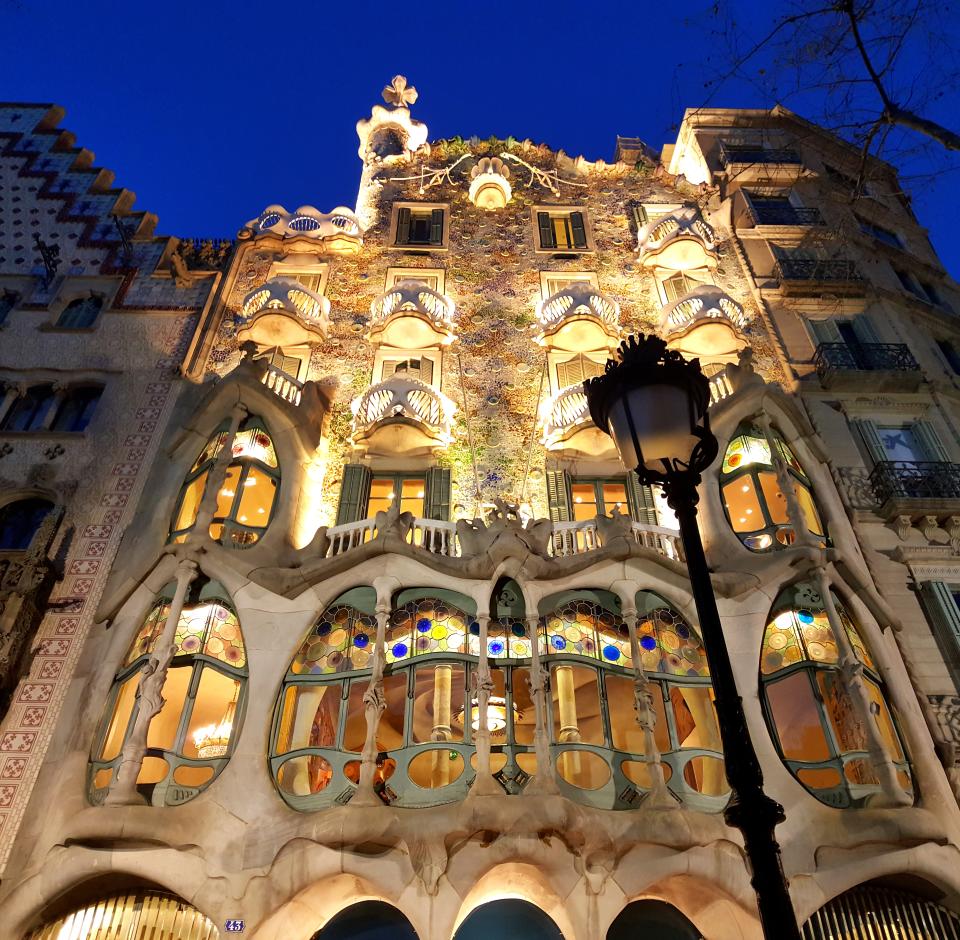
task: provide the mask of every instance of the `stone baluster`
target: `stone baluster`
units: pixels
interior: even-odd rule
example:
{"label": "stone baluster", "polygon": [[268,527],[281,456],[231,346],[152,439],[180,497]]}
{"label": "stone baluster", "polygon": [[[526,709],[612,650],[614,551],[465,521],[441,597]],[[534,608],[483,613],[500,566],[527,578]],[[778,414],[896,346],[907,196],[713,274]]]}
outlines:
{"label": "stone baluster", "polygon": [[117,771],[105,801],[105,805],[131,805],[146,802],[136,789],[136,784],[147,749],[148,732],[151,721],[161,710],[165,703],[162,693],[169,666],[175,652],[175,635],[189,587],[197,575],[197,563],[185,559],[180,562],[177,569],[176,588],[162,631],[141,671],[136,694],[137,712],[133,727],[124,743]]}
{"label": "stone baluster", "polygon": [[249,414],[244,404],[237,404],[232,408],[230,423],[222,448],[209,472],[194,524],[185,541],[204,540],[207,536],[208,531],[216,512],[218,495],[225,482],[229,466],[233,458],[233,446],[241,423]]}
{"label": "stone baluster", "polygon": [[366,733],[361,755],[359,784],[357,791],[351,801],[351,805],[380,805],[381,801],[375,790],[375,781],[378,750],[377,743],[379,724],[386,706],[383,681],[383,675],[385,660],[385,636],[391,613],[390,603],[378,602],[376,609],[377,629],[372,661],[371,677],[363,698]]}
{"label": "stone baluster", "polygon": [[539,633],[539,618],[530,616],[527,620],[531,646],[531,660],[529,684],[535,715],[534,747],[537,760],[537,773],[525,792],[536,793],[553,793],[558,792],[550,750],[548,706],[549,678],[547,670],[542,666],[538,647]]}
{"label": "stone baluster", "polygon": [[651,683],[645,673],[637,631],[638,614],[635,608],[625,607],[622,612],[622,617],[628,628],[632,660],[634,669],[634,705],[637,721],[644,733],[644,752],[648,773],[650,789],[643,799],[643,805],[651,809],[677,808],[678,802],[666,786],[662,761],[655,737],[656,715],[653,705],[652,694],[660,694],[657,686]]}
{"label": "stone baluster", "polygon": [[[478,727],[475,732],[475,743],[477,759],[476,778],[471,788],[470,795],[502,795],[502,791],[493,779],[490,764],[490,734],[487,709],[494,688],[489,661],[488,652],[489,613],[478,613],[476,618],[479,628],[479,653],[477,667],[473,675],[473,698],[476,703]],[[465,713],[470,714],[472,709],[467,708]]]}
{"label": "stone baluster", "polygon": [[836,639],[839,655],[840,673],[847,693],[853,705],[856,718],[863,727],[867,741],[871,762],[880,782],[882,794],[869,800],[872,807],[907,805],[910,799],[898,782],[896,769],[885,746],[875,718],[875,706],[866,689],[862,673],[863,665],[857,657],[831,593],[831,585],[824,568],[820,567],[816,572],[817,588],[821,595],[827,617]]}

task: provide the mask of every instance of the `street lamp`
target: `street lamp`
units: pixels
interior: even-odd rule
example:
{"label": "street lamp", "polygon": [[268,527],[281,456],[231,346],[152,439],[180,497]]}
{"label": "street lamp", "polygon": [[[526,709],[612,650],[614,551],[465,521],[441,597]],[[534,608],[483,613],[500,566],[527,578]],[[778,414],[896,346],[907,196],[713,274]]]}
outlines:
{"label": "street lamp", "polygon": [[622,342],[616,354],[619,361],[608,360],[604,374],[583,383],[593,423],[613,438],[625,468],[635,469],[642,483],[662,485],[668,504],[676,513],[711,676],[731,796],[724,814],[726,822],[742,832],[765,938],[780,940],[801,940],[775,835],[775,826],[786,818],[782,806],[764,793],[762,771],[747,730],[742,703],[737,691],[696,519],[700,475],[717,457],[718,443],[709,426],[709,383],[696,360],[688,361],[657,337],[639,335]]}

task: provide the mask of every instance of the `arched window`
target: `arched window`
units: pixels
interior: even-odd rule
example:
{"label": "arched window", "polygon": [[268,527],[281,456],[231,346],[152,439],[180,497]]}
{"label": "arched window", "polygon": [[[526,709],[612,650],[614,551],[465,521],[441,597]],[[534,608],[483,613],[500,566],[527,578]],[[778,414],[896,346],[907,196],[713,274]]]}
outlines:
{"label": "arched window", "polygon": [[311,940],[418,940],[418,935],[404,914],[391,905],[381,901],[363,901],[351,905],[339,912],[320,930],[314,934]]}
{"label": "arched window", "polygon": [[0,508],[0,550],[15,551],[22,551],[27,549],[47,515],[53,508],[53,503],[41,498],[35,497],[10,503]]}
{"label": "arched window", "polygon": [[[768,726],[784,762],[796,779],[821,801],[835,807],[858,806],[881,788],[870,757],[867,732],[859,717],[841,669],[837,639],[817,589],[803,581],[786,588],[777,596],[764,634],[760,666],[763,704]],[[863,668],[863,680],[870,702],[870,708],[886,752],[898,770],[899,783],[907,793],[912,792],[909,767],[900,738],[885,697],[884,687],[869,651],[839,599],[831,593],[849,643]]]}
{"label": "arched window", "polygon": [[22,395],[15,399],[0,423],[0,429],[7,431],[34,431],[43,429],[45,420],[54,403],[54,393],[53,386],[48,383],[31,387]]}
{"label": "arched window", "polygon": [[[467,768],[473,753],[471,720],[466,714],[469,668],[468,635],[476,654],[476,625],[471,613],[472,601],[453,592],[410,589],[399,594],[385,636],[384,694],[387,704],[378,728],[375,786],[385,801],[401,806],[433,805],[463,798],[467,789]],[[271,763],[279,790],[293,808],[309,810],[336,800],[347,800],[359,779],[360,757],[366,733],[363,697],[369,686],[377,626],[374,611],[377,598],[372,588],[356,588],[341,596],[325,610],[299,648],[288,671],[275,719]]]}
{"label": "arched window", "polygon": [[[721,491],[727,518],[733,530],[750,550],[760,552],[793,544],[796,537],[789,515],[787,500],[781,488],[769,442],[763,431],[748,424],[739,427],[725,453],[720,475]],[[813,499],[810,482],[789,446],[775,431],[771,431],[771,437],[785,466],[795,491],[800,510],[809,531],[819,540],[825,540],[825,531]]]}
{"label": "arched window", "polygon": [[[225,590],[217,582],[198,580],[193,584],[175,632],[175,650],[161,694],[166,704],[150,723],[146,755],[136,785],[153,805],[176,805],[190,800],[209,785],[228,762],[243,713],[243,696],[247,676],[245,647],[239,621]],[[121,750],[136,717],[138,685],[142,668],[163,632],[175,584],[165,587],[131,644],[118,671],[94,747],[90,770],[91,801],[99,802],[104,798],[120,760]]]}
{"label": "arched window", "polygon": [[[607,591],[577,591],[554,596],[544,602],[554,607],[540,622],[545,633],[542,642],[551,679],[552,734],[558,776],[571,787],[570,796],[608,808],[629,808],[651,784],[643,731],[636,717],[634,670],[627,627],[619,613],[619,600]],[[722,750],[705,653],[695,630],[658,595],[645,591],[638,594],[638,641],[656,723],[654,735],[668,787],[676,796],[698,809],[718,811],[724,806],[729,788],[724,775]]]}
{"label": "arched window", "polygon": [[648,937],[658,940],[702,940],[702,935],[679,910],[669,903],[654,899],[643,899],[629,904],[620,912],[607,931],[606,940],[631,940]]}
{"label": "arched window", "polygon": [[54,431],[78,433],[85,430],[92,418],[102,393],[102,388],[97,386],[71,387],[57,410],[50,428]]}
{"label": "arched window", "polygon": [[[229,546],[240,548],[247,547],[259,541],[269,525],[275,508],[280,476],[276,452],[270,435],[259,418],[252,417],[245,420],[235,436],[232,451],[233,459],[227,470],[225,479],[217,495],[217,504],[208,533],[213,539]],[[182,485],[171,529],[171,541],[182,542],[195,524],[208,476],[224,445],[228,431],[221,428],[211,438],[195,462]]]}
{"label": "arched window", "polygon": [[150,936],[153,940],[219,940],[219,931],[215,924],[198,910],[180,899],[156,892],[140,891],[126,892],[91,902],[84,906],[47,922],[28,933],[23,940],[121,940],[121,938]]}
{"label": "arched window", "polygon": [[86,297],[73,299],[62,311],[55,326],[62,329],[81,329],[93,327],[103,306],[103,298],[92,294]]}
{"label": "arched window", "polygon": [[504,898],[485,903],[472,910],[456,931],[453,940],[485,940],[492,937],[521,937],[525,940],[563,940],[563,935],[556,923],[541,908],[526,900],[515,898]]}

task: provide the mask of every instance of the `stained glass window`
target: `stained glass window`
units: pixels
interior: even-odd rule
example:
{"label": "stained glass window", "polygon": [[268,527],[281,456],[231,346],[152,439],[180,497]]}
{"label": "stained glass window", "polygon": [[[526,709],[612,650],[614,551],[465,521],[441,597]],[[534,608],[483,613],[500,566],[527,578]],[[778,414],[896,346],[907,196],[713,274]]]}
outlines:
{"label": "stained glass window", "polygon": [[[771,732],[787,766],[800,782],[822,802],[839,807],[862,805],[880,786],[869,753],[869,741],[863,711],[855,705],[840,666],[841,650],[818,589],[806,581],[785,588],[777,598],[764,633],[760,665],[765,711]],[[838,596],[830,594],[853,652],[864,668],[864,684],[871,703],[869,712],[889,757],[896,767],[901,786],[912,793],[909,767],[874,662],[858,630]]]}
{"label": "stained glass window", "polygon": [[385,646],[386,662],[391,663],[415,656],[437,653],[467,653],[467,638],[473,619],[455,606],[433,598],[423,598],[406,604],[392,613]]}
{"label": "stained glass window", "polygon": [[[209,784],[226,764],[236,733],[246,676],[246,652],[239,621],[223,588],[215,582],[199,578],[192,586],[173,634],[174,652],[162,691],[164,706],[152,720],[148,730],[148,748],[137,786],[155,806],[185,803]],[[102,800],[116,770],[123,743],[133,726],[137,708],[136,692],[142,668],[162,637],[168,617],[175,584],[166,587],[134,636],[116,676],[95,749],[97,756],[91,763],[91,798],[96,802]]]}
{"label": "stained glass window", "polygon": [[325,610],[299,649],[291,665],[291,672],[296,675],[323,675],[369,668],[377,628],[375,616],[344,604],[335,604]]}
{"label": "stained glass window", "polygon": [[[789,516],[787,499],[783,492],[769,442],[762,430],[743,424],[731,441],[724,455],[720,479],[725,512],[732,529],[751,551],[766,551],[793,544],[796,538]],[[771,434],[777,451],[796,494],[799,510],[809,531],[820,539],[825,539],[825,531],[813,499],[810,483],[790,447],[774,430]]]}

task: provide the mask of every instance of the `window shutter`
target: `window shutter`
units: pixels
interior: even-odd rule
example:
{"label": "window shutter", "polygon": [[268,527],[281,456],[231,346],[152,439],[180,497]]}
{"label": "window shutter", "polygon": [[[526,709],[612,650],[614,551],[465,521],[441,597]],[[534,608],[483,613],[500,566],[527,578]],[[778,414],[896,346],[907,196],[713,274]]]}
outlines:
{"label": "window shutter", "polygon": [[400,363],[398,360],[384,360],[382,364],[381,381],[386,381],[394,375],[397,367]]}
{"label": "window shutter", "polygon": [[450,520],[451,469],[442,467],[431,467],[426,471],[425,488],[424,513],[426,518],[446,521]]}
{"label": "window shutter", "polygon": [[545,212],[537,212],[540,243],[540,249],[549,249],[557,247],[552,227],[549,213]]}
{"label": "window shutter", "polygon": [[807,320],[815,340],[815,345],[819,345],[822,343],[839,343],[843,342],[839,330],[835,321],[830,319],[812,319],[814,320]]}
{"label": "window shutter", "polygon": [[419,360],[420,364],[420,372],[419,376],[422,381],[427,384],[431,384],[433,380],[433,363],[431,359],[423,357]]}
{"label": "window shutter", "polygon": [[560,389],[564,389],[579,382],[583,382],[583,372],[579,357],[575,357],[571,359],[557,364],[557,369],[558,385]]}
{"label": "window shutter", "polygon": [[565,471],[545,471],[550,518],[553,522],[561,522],[572,521],[572,509],[570,495],[570,481],[569,474]]}
{"label": "window shutter", "polygon": [[630,208],[633,218],[638,230],[642,228],[648,221],[648,214],[646,208],[641,204],[632,204]]}
{"label": "window shutter", "polygon": [[636,522],[653,525],[659,524],[653,493],[651,487],[641,483],[635,471],[628,471],[627,476],[627,493],[631,516]]}
{"label": "window shutter", "polygon": [[344,465],[336,523],[340,525],[357,521],[365,517],[369,495],[370,483],[372,474],[368,467],[357,464]]}
{"label": "window shutter", "polygon": [[855,419],[850,422],[856,429],[869,455],[875,463],[887,461],[887,455],[873,422],[863,419]]}
{"label": "window shutter", "polygon": [[932,425],[928,422],[923,420],[914,422],[912,429],[917,440],[925,451],[924,455],[927,460],[949,462],[949,457]]}
{"label": "window shutter", "polygon": [[443,241],[443,233],[444,209],[433,209],[431,213],[431,228],[430,243],[434,245],[442,245]]}
{"label": "window shutter", "polygon": [[866,314],[861,314],[853,318],[852,323],[854,332],[860,342],[866,344],[875,344],[880,342],[869,318]]}
{"label": "window shutter", "polygon": [[920,585],[919,595],[946,664],[955,685],[960,691],[960,614],[950,589],[944,582],[929,581]]}
{"label": "window shutter", "polygon": [[573,243],[573,247],[580,249],[587,249],[587,244],[583,213],[579,212],[572,212],[570,215]]}
{"label": "window shutter", "polygon": [[409,239],[411,212],[409,208],[405,207],[401,207],[398,211],[396,237],[395,243],[399,245],[405,245],[409,243]]}

